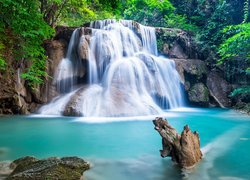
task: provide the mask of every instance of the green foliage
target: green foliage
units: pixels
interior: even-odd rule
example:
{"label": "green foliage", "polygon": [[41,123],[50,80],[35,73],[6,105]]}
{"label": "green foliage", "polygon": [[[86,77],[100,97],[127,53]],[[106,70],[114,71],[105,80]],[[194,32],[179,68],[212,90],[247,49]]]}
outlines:
{"label": "green foliage", "polygon": [[245,69],[239,69],[239,71],[244,71],[249,74],[249,68],[246,67],[250,65],[250,23],[246,23],[238,25],[225,27],[223,31],[226,40],[221,44],[218,51],[221,58],[218,62],[218,63],[222,63],[226,61],[238,61],[238,63],[246,65],[243,68]]}
{"label": "green foliage", "polygon": [[[249,47],[249,25],[244,23],[249,22],[249,0],[216,0],[212,1],[202,0],[170,0],[176,9],[174,14],[177,16],[170,17],[166,17],[166,22],[169,27],[176,27],[190,31],[189,29],[196,34],[195,39],[200,51],[210,64],[213,66],[217,65],[217,59],[219,59],[219,63],[224,65],[222,67],[228,80],[232,82],[248,82],[250,72],[249,53],[250,52]],[[184,27],[190,24],[195,27],[198,27],[192,31],[192,27]]]}
{"label": "green foliage", "polygon": [[229,7],[225,0],[221,1],[219,1],[219,3],[215,5],[214,6],[215,10],[214,11],[208,19],[203,28],[202,31],[200,38],[201,41],[203,41],[209,45],[212,49],[213,50],[221,43],[222,37],[221,31],[229,22],[230,24],[230,18],[228,17]]}
{"label": "green foliage", "polygon": [[94,11],[88,8],[81,8],[81,10],[73,13],[69,13],[63,17],[61,18],[60,22],[57,23],[61,25],[72,26],[81,26],[85,23],[87,23],[91,21],[98,20],[106,19],[115,18],[114,14],[111,12],[105,10],[97,11],[94,12]]}
{"label": "green foliage", "polygon": [[157,48],[159,49],[163,49],[164,43],[164,41],[162,39],[158,38],[157,41]]}
{"label": "green foliage", "polygon": [[2,52],[4,48],[4,44],[3,46],[2,42],[0,42],[0,70],[5,70],[6,64],[6,63],[3,57]]}
{"label": "green foliage", "polygon": [[176,28],[183,29],[183,30],[195,33],[197,33],[199,29],[199,27],[195,25],[190,22],[188,22],[187,18],[184,16],[176,14],[170,14],[169,16],[165,16],[165,21],[166,25],[164,26],[171,28]]}
{"label": "green foliage", "polygon": [[74,26],[80,26],[85,23],[96,20],[106,19],[120,17],[122,5],[121,1],[119,0],[110,1],[106,0],[80,0],[82,1],[76,0],[71,0],[61,10],[60,18],[58,18],[58,22],[57,23],[61,25]]}
{"label": "green foliage", "polygon": [[234,97],[240,95],[245,95],[250,94],[250,86],[245,86],[247,87],[242,87],[234,89],[232,93],[231,92],[230,97]]}
{"label": "green foliage", "polygon": [[2,57],[0,57],[0,70],[5,70],[6,64],[6,63]]}
{"label": "green foliage", "polygon": [[[31,62],[31,66],[22,76],[28,81],[30,86],[42,83],[42,79],[46,77],[45,66],[46,57],[44,54],[44,50],[42,44],[44,40],[50,38],[53,33],[53,29],[49,26],[46,23],[43,19],[41,14],[37,11],[39,8],[39,3],[33,0],[19,1],[6,0],[0,3],[0,7],[2,14],[1,28],[8,30],[13,34],[13,37],[5,37],[10,39],[8,41],[13,41],[12,46],[12,50],[14,53],[15,59],[20,60],[24,59]],[[2,33],[1,36],[5,36]]]}
{"label": "green foliage", "polygon": [[145,25],[157,26],[161,26],[165,25],[165,21],[164,18],[166,15],[170,15],[174,10],[175,9],[171,3],[167,0],[129,0],[127,3],[127,7],[125,10],[123,15],[125,19],[129,19],[134,20]]}
{"label": "green foliage", "polygon": [[250,32],[250,23],[244,23],[246,24],[242,24],[233,26],[227,26],[227,27],[223,29],[224,36],[226,36],[226,40],[220,45],[220,49],[219,52],[221,57],[221,61],[222,61],[226,59],[231,59],[237,56],[244,56],[244,58],[249,59],[250,57]]}
{"label": "green foliage", "polygon": [[249,4],[248,0],[245,0],[244,5],[244,11],[243,9],[244,13],[244,18],[243,23],[246,23],[248,19],[249,14],[248,10],[249,12]]}

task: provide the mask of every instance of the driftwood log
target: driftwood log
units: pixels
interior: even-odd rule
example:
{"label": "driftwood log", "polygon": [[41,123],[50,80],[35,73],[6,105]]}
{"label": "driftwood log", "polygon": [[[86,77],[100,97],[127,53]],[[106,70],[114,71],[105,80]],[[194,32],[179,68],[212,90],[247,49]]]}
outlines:
{"label": "driftwood log", "polygon": [[198,162],[202,159],[202,154],[200,148],[200,140],[199,135],[195,130],[194,134],[190,129],[188,125],[185,126],[183,131],[180,136],[174,128],[169,125],[167,121],[160,117],[157,117],[153,122],[155,126],[155,130],[157,130],[161,136],[162,138],[162,144],[163,150],[160,150],[161,156],[164,157],[170,156],[174,162],[178,164],[183,168],[190,168],[194,166]]}

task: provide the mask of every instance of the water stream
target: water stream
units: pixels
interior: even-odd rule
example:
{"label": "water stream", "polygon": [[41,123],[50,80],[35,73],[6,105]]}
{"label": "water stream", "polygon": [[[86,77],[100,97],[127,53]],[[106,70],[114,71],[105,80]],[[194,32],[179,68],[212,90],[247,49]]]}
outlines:
{"label": "water stream", "polygon": [[22,106],[20,96],[21,81],[20,76],[20,68],[18,68],[17,71],[17,84],[16,85],[18,97],[18,104],[21,109]]}

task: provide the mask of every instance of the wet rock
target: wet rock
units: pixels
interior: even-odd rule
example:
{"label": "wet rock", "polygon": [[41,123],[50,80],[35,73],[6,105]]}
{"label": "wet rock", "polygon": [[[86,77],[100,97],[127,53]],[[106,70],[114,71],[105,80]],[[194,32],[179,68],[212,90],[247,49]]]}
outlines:
{"label": "wet rock", "polygon": [[209,104],[210,98],[209,100],[210,95],[207,87],[206,86],[207,78],[208,68],[205,62],[197,59],[172,59],[174,60],[176,64],[176,68],[180,76],[182,82],[186,90],[189,102],[193,105],[202,106],[208,106]]}
{"label": "wet rock", "polygon": [[242,102],[238,102],[234,105],[234,109],[235,109],[243,113],[248,113],[246,114],[250,115],[250,103]]}
{"label": "wet rock", "polygon": [[56,29],[56,34],[54,38],[54,40],[58,40],[63,39],[67,41],[68,43],[70,40],[71,36],[73,32],[76,28],[77,27],[71,27],[61,26],[57,26]]}
{"label": "wet rock", "polygon": [[180,76],[183,83],[184,83],[187,81],[191,83],[192,84],[203,81],[204,82],[205,82],[207,75],[208,70],[207,66],[205,62],[197,59],[172,59],[174,60],[176,64],[176,68]]}
{"label": "wet rock", "polygon": [[[48,58],[46,62],[46,71],[49,76],[48,78],[45,79],[43,84],[35,86],[36,87],[30,88],[24,81],[26,93],[23,97],[28,104],[28,111],[30,112],[34,112],[37,108],[43,104],[48,102],[54,97],[59,94],[55,91],[55,87],[53,83],[53,79],[49,77],[53,77],[56,70],[56,69],[61,61],[65,56],[65,54],[67,46],[67,42],[65,40],[61,39],[59,40],[48,40],[44,42],[44,47],[46,51]],[[31,65],[26,65],[29,66]],[[22,92],[21,95],[23,94]]]}
{"label": "wet rock", "polygon": [[193,40],[191,35],[185,31],[179,29],[167,28],[162,28],[158,27],[160,28],[156,28],[156,33],[158,48],[159,52],[164,55],[168,57],[177,58],[187,58],[192,59],[203,58],[202,54],[198,52],[198,47],[194,40]]}
{"label": "wet rock", "polygon": [[[176,42],[175,42],[172,48],[168,51],[169,53],[169,57],[172,58],[184,59],[188,58],[187,54],[185,54],[184,49]],[[165,47],[166,47],[166,46],[164,43]]]}
{"label": "wet rock", "polygon": [[186,168],[190,168],[196,165],[202,158],[202,154],[200,148],[200,140],[199,135],[195,130],[194,134],[187,125],[185,126],[181,135],[177,133],[177,132],[174,128],[169,125],[167,121],[160,117],[157,117],[153,122],[155,126],[155,130],[157,130],[162,138],[162,145],[163,149],[161,150],[160,151],[162,157],[167,157],[167,156],[171,157],[173,162],[177,163],[181,167]]}
{"label": "wet rock", "polygon": [[195,105],[204,106],[208,106],[209,104],[209,92],[206,86],[202,83],[197,83],[192,86],[188,92],[188,98],[191,103]]}
{"label": "wet rock", "polygon": [[7,178],[7,179],[16,180],[22,179],[23,180],[29,180],[58,179],[62,179],[73,180],[80,179],[82,176],[83,172],[89,169],[90,167],[89,163],[88,163],[82,159],[77,157],[72,157],[56,158],[54,157],[40,160],[36,158],[27,156],[16,160],[11,163],[9,167],[14,170],[13,171]]}
{"label": "wet rock", "polygon": [[88,35],[84,36],[83,36],[80,41],[80,45],[79,54],[81,59],[84,60],[88,60],[89,56],[89,51],[88,53],[89,49],[89,46],[90,36]]}
{"label": "wet rock", "polygon": [[224,80],[220,74],[214,71],[213,71],[209,73],[207,79],[207,86],[209,90],[210,94],[219,105],[221,107],[230,107],[231,105],[231,101],[229,97],[228,97],[232,89],[231,85],[225,80]]}
{"label": "wet rock", "polygon": [[10,166],[11,162],[9,161],[2,161],[4,162],[0,162],[0,179],[3,180],[1,179],[6,179],[9,174],[14,170],[10,168]]}
{"label": "wet rock", "polygon": [[66,40],[62,39],[58,40],[47,41],[45,45],[47,56],[48,54],[50,64],[48,64],[49,69],[49,73],[53,75],[54,71],[61,61],[66,55],[67,44]]}
{"label": "wet rock", "polygon": [[72,96],[70,100],[67,104],[64,110],[63,115],[66,116],[85,116],[82,113],[82,105],[81,105],[83,101],[83,97],[81,96],[82,92],[83,94],[84,88],[79,89],[73,96]]}
{"label": "wet rock", "polygon": [[22,97],[16,94],[15,94],[11,97],[0,97],[0,114],[28,114],[28,108],[26,103]]}

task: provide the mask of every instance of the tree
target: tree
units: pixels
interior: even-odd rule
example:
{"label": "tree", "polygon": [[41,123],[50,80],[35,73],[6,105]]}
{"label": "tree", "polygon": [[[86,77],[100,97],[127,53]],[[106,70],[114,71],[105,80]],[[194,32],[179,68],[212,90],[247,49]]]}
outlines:
{"label": "tree", "polygon": [[145,25],[157,26],[161,26],[165,25],[165,21],[164,17],[167,15],[171,14],[175,8],[173,6],[168,0],[130,0],[127,2],[127,6],[123,14],[124,19],[129,19],[134,20]]}
{"label": "tree", "polygon": [[[41,14],[37,10],[39,9],[39,5],[38,1],[28,0],[16,0],[14,1],[10,0],[0,1],[0,12],[2,13],[1,17],[0,26],[0,40],[1,48],[10,50],[14,59],[19,60],[19,64],[22,64],[21,60],[29,61],[31,65],[22,76],[24,78],[28,81],[29,85],[31,86],[42,83],[43,78],[47,75],[45,71],[46,65],[46,58],[42,44],[44,40],[50,38],[53,33],[53,29],[44,22]],[[3,59],[4,55],[2,52],[1,56]]]}
{"label": "tree", "polygon": [[231,26],[226,27],[223,31],[225,37],[226,37],[224,42],[220,45],[219,50],[218,52],[220,56],[219,63],[220,64],[224,63],[226,65],[227,69],[227,78],[231,81],[236,81],[240,79],[236,78],[239,76],[240,78],[245,77],[247,77],[243,75],[249,75],[250,73],[250,23],[244,23],[239,25]]}

